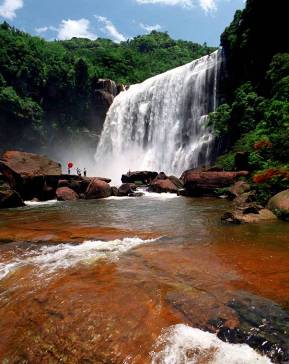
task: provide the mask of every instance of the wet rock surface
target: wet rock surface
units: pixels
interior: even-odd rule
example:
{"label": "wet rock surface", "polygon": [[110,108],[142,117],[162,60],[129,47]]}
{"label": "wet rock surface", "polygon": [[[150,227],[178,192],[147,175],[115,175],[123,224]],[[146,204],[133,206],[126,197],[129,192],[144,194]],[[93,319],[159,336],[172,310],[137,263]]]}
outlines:
{"label": "wet rock surface", "polygon": [[289,220],[289,190],[284,190],[271,198],[268,203],[268,208],[275,213],[281,218],[287,220]]}
{"label": "wet rock surface", "polygon": [[118,189],[117,196],[123,197],[121,196],[127,196],[134,193],[136,189],[137,188],[135,184],[131,183],[123,183]]}
{"label": "wet rock surface", "polygon": [[68,187],[61,187],[56,190],[57,201],[74,201],[80,198],[79,197],[79,196],[75,191]]}
{"label": "wet rock surface", "polygon": [[131,172],[131,171],[126,174],[122,175],[121,181],[123,182],[121,183],[132,183],[139,182],[144,185],[146,185],[148,184],[158,176],[158,172],[148,171],[137,171]]}
{"label": "wet rock surface", "polygon": [[24,206],[24,203],[20,196],[16,191],[11,188],[8,182],[5,177],[0,174],[0,208],[13,208],[20,207]]}
{"label": "wet rock surface", "polygon": [[85,198],[88,199],[95,199],[106,198],[110,196],[111,196],[111,189],[110,185],[106,182],[97,178],[92,178],[88,187],[85,193]]}
{"label": "wet rock surface", "polygon": [[218,328],[218,337],[224,341],[232,343],[247,343],[248,345],[271,358],[276,363],[289,363],[289,342],[288,338],[289,330],[289,313],[273,301],[244,292],[240,292],[239,294],[235,294],[235,298],[226,304],[237,314],[239,320],[239,324],[237,328],[231,329],[226,327],[221,324]]}
{"label": "wet rock surface", "polygon": [[192,196],[215,195],[215,191],[220,188],[228,187],[232,185],[236,182],[239,177],[247,176],[249,172],[245,171],[234,172],[216,171],[203,171],[193,169],[184,172],[181,177],[187,195]]}

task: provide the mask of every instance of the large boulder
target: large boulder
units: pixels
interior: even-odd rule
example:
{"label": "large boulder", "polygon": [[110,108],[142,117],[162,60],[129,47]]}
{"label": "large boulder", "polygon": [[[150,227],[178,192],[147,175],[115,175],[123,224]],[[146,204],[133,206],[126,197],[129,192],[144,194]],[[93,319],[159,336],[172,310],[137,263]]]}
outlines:
{"label": "large boulder", "polygon": [[90,183],[91,179],[89,178],[84,177],[72,176],[75,178],[61,179],[58,182],[58,188],[65,187],[67,187],[74,191],[78,194],[84,194],[86,191]]}
{"label": "large boulder", "polygon": [[3,154],[0,160],[0,171],[5,175],[6,168],[8,168],[12,171],[18,175],[23,176],[27,176],[32,177],[36,176],[57,175],[61,175],[61,164],[58,163],[51,160],[46,156],[18,151],[8,151]]}
{"label": "large boulder", "polygon": [[134,183],[139,182],[142,184],[146,185],[151,183],[158,175],[158,173],[157,172],[149,171],[136,171],[132,172],[128,172],[127,174],[122,175],[121,181],[123,182],[121,183]]}
{"label": "large boulder", "polygon": [[90,183],[86,190],[85,195],[86,199],[95,199],[106,198],[110,196],[111,196],[111,189],[110,185],[106,182],[98,179],[97,178],[93,178]]}
{"label": "large boulder", "polygon": [[273,212],[279,217],[282,219],[287,220],[289,219],[289,189],[287,189],[277,194],[270,199],[268,203],[268,208]]}
{"label": "large boulder", "polygon": [[182,189],[184,186],[183,182],[178,178],[175,176],[168,176],[168,178],[171,182],[175,184],[178,189]]}
{"label": "large boulder", "polygon": [[79,195],[73,190],[68,187],[61,187],[56,190],[57,201],[74,201],[78,199],[79,199]]}
{"label": "large boulder", "polygon": [[8,182],[5,178],[5,177],[0,174],[0,208],[13,208],[20,207],[24,206],[24,203],[19,194],[11,188]]}
{"label": "large boulder", "polygon": [[208,171],[192,170],[188,170],[183,173],[181,177],[182,182],[184,183],[184,187],[187,195],[191,196],[214,195],[215,191],[220,188],[228,187],[236,182],[239,177],[245,176],[249,175],[247,171],[234,172],[216,171]]}
{"label": "large boulder", "polygon": [[133,194],[136,189],[136,185],[131,183],[123,183],[118,189],[118,196],[128,196],[129,194]]}
{"label": "large boulder", "polygon": [[244,181],[239,181],[234,184],[234,185],[230,187],[228,191],[231,198],[235,198],[241,195],[250,191],[250,185]]}
{"label": "large boulder", "polygon": [[151,183],[149,187],[149,191],[159,193],[164,193],[162,192],[169,193],[178,193],[178,189],[176,185],[169,179],[168,178],[166,179],[156,179]]}
{"label": "large boulder", "polygon": [[260,209],[252,207],[248,207],[245,209],[237,209],[231,212],[227,212],[222,216],[221,220],[226,223],[233,224],[234,224],[257,223],[275,221],[277,218],[270,210],[262,208]]}
{"label": "large boulder", "polygon": [[37,197],[40,200],[44,200],[54,198],[56,186],[55,187],[51,185],[50,180],[56,184],[61,174],[61,165],[58,163],[51,160],[45,156],[36,154],[17,151],[9,151],[4,153],[0,160],[0,171],[7,179],[12,189],[18,192],[23,200],[30,200]]}

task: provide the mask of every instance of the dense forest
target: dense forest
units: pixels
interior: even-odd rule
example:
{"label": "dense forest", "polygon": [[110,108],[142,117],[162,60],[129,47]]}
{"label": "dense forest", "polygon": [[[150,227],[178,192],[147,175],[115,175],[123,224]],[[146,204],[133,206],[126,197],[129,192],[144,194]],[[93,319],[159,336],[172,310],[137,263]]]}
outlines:
{"label": "dense forest", "polygon": [[[103,112],[97,106],[97,90],[100,86],[99,79],[110,79],[120,84],[129,84],[141,82],[147,78],[189,62],[212,51],[206,44],[202,45],[186,41],[171,39],[167,33],[153,31],[151,34],[142,36],[117,44],[107,39],[100,39],[94,40],[73,38],[67,41],[47,41],[22,32],[10,26],[5,22],[0,27],[0,150],[11,149],[23,149],[27,151],[49,152],[57,149],[56,146],[66,143],[78,145],[81,140],[95,148],[97,134],[101,129],[103,121]],[[99,102],[105,103],[105,98]]]}
{"label": "dense forest", "polygon": [[210,123],[214,126],[216,134],[225,145],[225,154],[218,159],[218,166],[228,170],[236,169],[234,156],[236,152],[248,152],[248,167],[252,172],[253,177],[251,181],[258,192],[259,201],[264,203],[273,194],[289,187],[289,45],[286,28],[286,2],[280,0],[275,2],[254,0],[248,0],[244,10],[236,12],[233,22],[225,30],[221,37],[221,43],[225,53],[229,78],[225,85],[227,98],[227,103],[220,105],[216,112],[210,115]]}

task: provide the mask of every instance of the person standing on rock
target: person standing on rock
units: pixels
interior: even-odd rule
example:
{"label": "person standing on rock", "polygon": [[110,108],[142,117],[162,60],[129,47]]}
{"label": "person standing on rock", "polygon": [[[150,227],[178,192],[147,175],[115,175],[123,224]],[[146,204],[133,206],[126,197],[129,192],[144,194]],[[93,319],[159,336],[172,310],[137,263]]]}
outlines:
{"label": "person standing on rock", "polygon": [[73,167],[73,163],[71,162],[70,161],[67,165],[68,169],[68,175],[72,174],[71,173],[71,168]]}
{"label": "person standing on rock", "polygon": [[88,176],[87,175],[87,171],[85,167],[83,173],[84,177]]}
{"label": "person standing on rock", "polygon": [[76,168],[77,175],[80,177],[81,177],[81,172],[80,168]]}

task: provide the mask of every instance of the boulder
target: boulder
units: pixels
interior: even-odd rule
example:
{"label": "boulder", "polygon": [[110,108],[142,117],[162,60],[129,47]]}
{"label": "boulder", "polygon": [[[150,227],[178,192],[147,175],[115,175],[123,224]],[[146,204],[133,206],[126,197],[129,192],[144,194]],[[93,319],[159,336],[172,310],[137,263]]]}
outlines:
{"label": "boulder", "polygon": [[256,192],[254,191],[249,191],[251,192],[247,192],[243,193],[235,198],[233,202],[235,206],[243,206],[256,201]]}
{"label": "boulder", "polygon": [[166,180],[168,178],[164,172],[160,172],[156,177],[154,180],[154,181],[157,180]]}
{"label": "boulder", "polygon": [[118,189],[118,196],[128,196],[130,194],[134,193],[134,192],[136,189],[136,185],[132,183],[123,183]]}
{"label": "boulder", "polygon": [[[29,177],[50,175],[53,176],[57,176],[61,175],[61,165],[58,163],[51,160],[47,156],[17,151],[8,151],[3,154],[0,160],[0,171],[5,175],[6,166],[8,168],[16,174],[20,176],[29,176]],[[2,168],[4,171],[3,173]]]}
{"label": "boulder", "polygon": [[57,201],[73,201],[79,199],[79,195],[73,190],[68,187],[61,187],[56,190]]}
{"label": "boulder", "polygon": [[118,196],[118,188],[114,186],[112,187],[111,188],[111,196]]}
{"label": "boulder", "polygon": [[151,183],[158,175],[158,173],[157,172],[147,171],[137,171],[133,172],[129,172],[126,174],[122,175],[121,181],[123,182],[121,183],[134,183],[139,182],[142,184],[146,185]]}
{"label": "boulder", "polygon": [[13,208],[20,207],[24,206],[24,203],[19,194],[11,188],[7,180],[1,174],[0,176],[0,208]]}
{"label": "boulder", "polygon": [[156,179],[150,184],[149,189],[150,192],[163,193],[163,192],[174,193],[178,193],[178,189],[176,185],[169,179],[168,178],[166,179]]}
{"label": "boulder", "polygon": [[111,196],[111,189],[110,185],[106,182],[98,179],[96,178],[92,178],[88,187],[85,193],[86,199],[95,199],[106,198],[110,196]]}
{"label": "boulder", "polygon": [[234,184],[234,185],[229,188],[229,193],[230,197],[235,198],[249,191],[250,191],[250,185],[244,181],[239,181]]}
{"label": "boulder", "polygon": [[282,219],[287,220],[289,219],[289,189],[287,189],[277,194],[270,199],[268,203],[268,208],[273,212],[279,217]]}
{"label": "boulder", "polygon": [[263,209],[256,209],[252,208],[247,208],[243,210],[237,209],[232,212],[227,212],[221,217],[222,222],[233,224],[255,223],[265,222],[266,221],[275,221],[277,218],[270,210],[262,208]]}
{"label": "boulder", "polygon": [[171,182],[175,184],[178,189],[182,189],[184,186],[183,182],[178,178],[175,176],[169,176],[168,178]]}
{"label": "boulder", "polygon": [[135,193],[131,193],[127,196],[132,197],[140,197],[144,196],[144,193],[140,192],[133,192]]}
{"label": "boulder", "polygon": [[84,177],[73,176],[73,178],[67,179],[60,179],[58,182],[58,188],[63,187],[68,187],[74,191],[78,194],[80,194],[85,193],[89,184],[91,180],[91,179]]}
{"label": "boulder", "polygon": [[216,171],[208,171],[188,170],[183,173],[180,180],[184,183],[184,187],[187,195],[191,196],[214,195],[216,189],[228,187],[236,182],[239,177],[245,176],[249,175],[247,171],[234,172]]}

